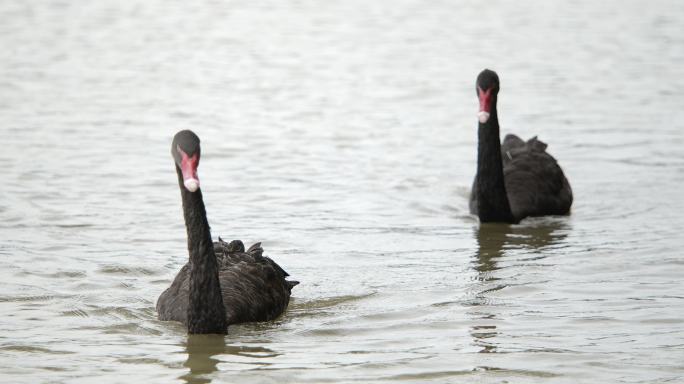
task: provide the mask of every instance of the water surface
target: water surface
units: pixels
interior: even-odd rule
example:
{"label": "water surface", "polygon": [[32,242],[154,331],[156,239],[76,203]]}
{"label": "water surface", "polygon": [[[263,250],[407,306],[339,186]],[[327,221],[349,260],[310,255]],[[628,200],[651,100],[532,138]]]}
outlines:
{"label": "water surface", "polygon": [[[673,1],[469,1],[266,1],[255,4],[215,1],[26,1],[0,2],[0,194],[0,381],[13,383],[146,382],[338,383],[359,382],[623,383],[684,381],[683,259],[684,106],[684,3]],[[155,301],[187,259],[179,194],[169,149],[174,132],[190,128],[202,137],[203,157],[199,170],[213,236],[264,243],[264,247],[300,284],[285,315],[270,323],[232,326],[227,337],[188,336],[181,325],[156,320]],[[519,225],[480,225],[467,211],[468,192],[475,172],[477,108],[474,85],[476,74],[486,66],[498,71],[502,82],[499,107],[502,132],[542,138],[560,162],[573,186],[575,201],[571,217],[526,220]]]}

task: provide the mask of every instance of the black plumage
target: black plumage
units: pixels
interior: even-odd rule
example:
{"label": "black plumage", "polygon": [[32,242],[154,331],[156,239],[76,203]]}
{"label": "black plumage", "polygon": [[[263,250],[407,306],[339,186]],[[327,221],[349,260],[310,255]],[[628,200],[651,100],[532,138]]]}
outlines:
{"label": "black plumage", "polygon": [[502,146],[500,142],[498,117],[496,105],[499,88],[499,79],[495,72],[485,69],[478,77],[477,90],[480,101],[481,114],[487,112],[481,119],[478,128],[478,166],[470,198],[470,212],[479,216],[481,222],[503,222],[516,223],[526,217],[552,215],[564,215],[569,214],[573,199],[572,190],[562,170],[555,159],[546,152],[547,145],[535,137],[526,142],[514,135],[506,135]]}
{"label": "black plumage", "polygon": [[[284,312],[289,302],[291,290],[298,282],[285,280],[288,274],[270,258],[264,256],[260,243],[254,244],[246,252],[242,242],[238,240],[227,243],[221,239],[217,242],[212,242],[199,183],[196,179],[196,167],[199,162],[199,138],[190,131],[181,131],[175,136],[172,148],[172,154],[175,160],[181,192],[188,239],[189,262],[182,267],[169,288],[162,293],[157,302],[157,310],[160,320],[179,321],[187,325],[189,333],[227,333],[227,325],[245,322],[272,320]],[[188,189],[188,179],[194,179],[197,183],[195,192]],[[195,154],[195,173],[188,170]]]}

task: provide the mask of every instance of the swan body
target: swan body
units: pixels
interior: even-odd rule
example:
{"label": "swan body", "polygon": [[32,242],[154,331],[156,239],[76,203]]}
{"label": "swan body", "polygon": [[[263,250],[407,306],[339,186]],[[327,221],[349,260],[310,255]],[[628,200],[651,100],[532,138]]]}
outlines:
{"label": "swan body", "polygon": [[485,70],[478,76],[477,89],[480,105],[478,135],[478,167],[471,193],[469,207],[472,214],[478,215],[481,222],[501,222],[516,223],[526,217],[569,214],[573,199],[572,191],[568,181],[554,157],[546,152],[547,145],[535,137],[525,142],[517,136],[510,134],[505,137],[502,145],[499,140],[499,128],[496,104],[499,87],[499,81],[495,71]]}
{"label": "swan body", "polygon": [[189,262],[182,267],[169,288],[160,295],[156,307],[160,320],[178,321],[186,325],[189,333],[194,334],[211,333],[226,334],[228,325],[246,322],[271,320],[282,314],[288,306],[291,290],[299,282],[286,280],[288,274],[270,258],[264,256],[260,242],[245,250],[243,242],[236,240],[228,243],[219,238],[218,242],[212,241],[197,173],[200,156],[199,138],[191,131],[185,130],[177,133],[172,144],[171,152],[175,162],[181,194],[188,241]]}
{"label": "swan body", "polygon": [[[263,256],[263,249],[260,243],[253,244],[246,252],[240,240],[235,240],[228,243],[219,238],[213,245],[218,266],[218,272],[226,318],[228,325],[246,322],[267,321],[277,318],[286,308],[289,302],[291,290],[298,282],[284,280],[288,274],[270,258]],[[186,263],[177,274],[170,287],[163,292],[159,298],[157,308],[160,320],[167,320],[178,321],[186,325],[189,295],[190,269],[190,263]]]}

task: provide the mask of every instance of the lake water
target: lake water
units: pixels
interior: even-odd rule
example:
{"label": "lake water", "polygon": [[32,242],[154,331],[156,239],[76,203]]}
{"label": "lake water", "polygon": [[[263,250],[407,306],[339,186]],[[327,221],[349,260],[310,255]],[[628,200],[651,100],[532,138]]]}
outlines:
{"label": "lake water", "polygon": [[[8,383],[227,382],[254,383],[474,383],[631,383],[684,382],[684,193],[684,2],[672,0],[542,1],[287,0],[254,2],[155,0],[52,1],[27,0],[0,2],[0,367],[0,381]],[[300,282],[287,312],[275,322],[232,326],[225,337],[188,337],[183,326],[156,320],[155,301],[187,259],[179,191],[169,149],[174,132],[192,128],[202,139],[203,158],[199,170],[213,236],[263,243],[266,251]],[[499,72],[502,86],[498,104],[502,131],[545,140],[573,185],[575,201],[571,217],[526,220],[519,225],[481,225],[467,212],[468,193],[475,171],[477,131],[475,77],[486,66]]]}

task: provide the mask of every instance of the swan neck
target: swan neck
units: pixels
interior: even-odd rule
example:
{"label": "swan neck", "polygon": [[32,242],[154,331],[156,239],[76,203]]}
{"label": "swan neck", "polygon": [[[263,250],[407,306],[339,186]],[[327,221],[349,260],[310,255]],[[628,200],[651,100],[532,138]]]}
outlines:
{"label": "swan neck", "polygon": [[496,107],[496,99],[493,99],[489,120],[485,123],[479,123],[478,130],[478,138],[477,187],[478,216],[481,222],[515,222],[510,206],[507,195],[504,178],[497,108]]}
{"label": "swan neck", "polygon": [[218,270],[218,263],[215,255],[201,190],[190,192],[184,187],[182,174],[179,168],[177,167],[187,234],[187,241],[190,263],[189,298],[187,325],[189,334],[208,333],[225,334],[227,326],[225,310],[222,297]]}

